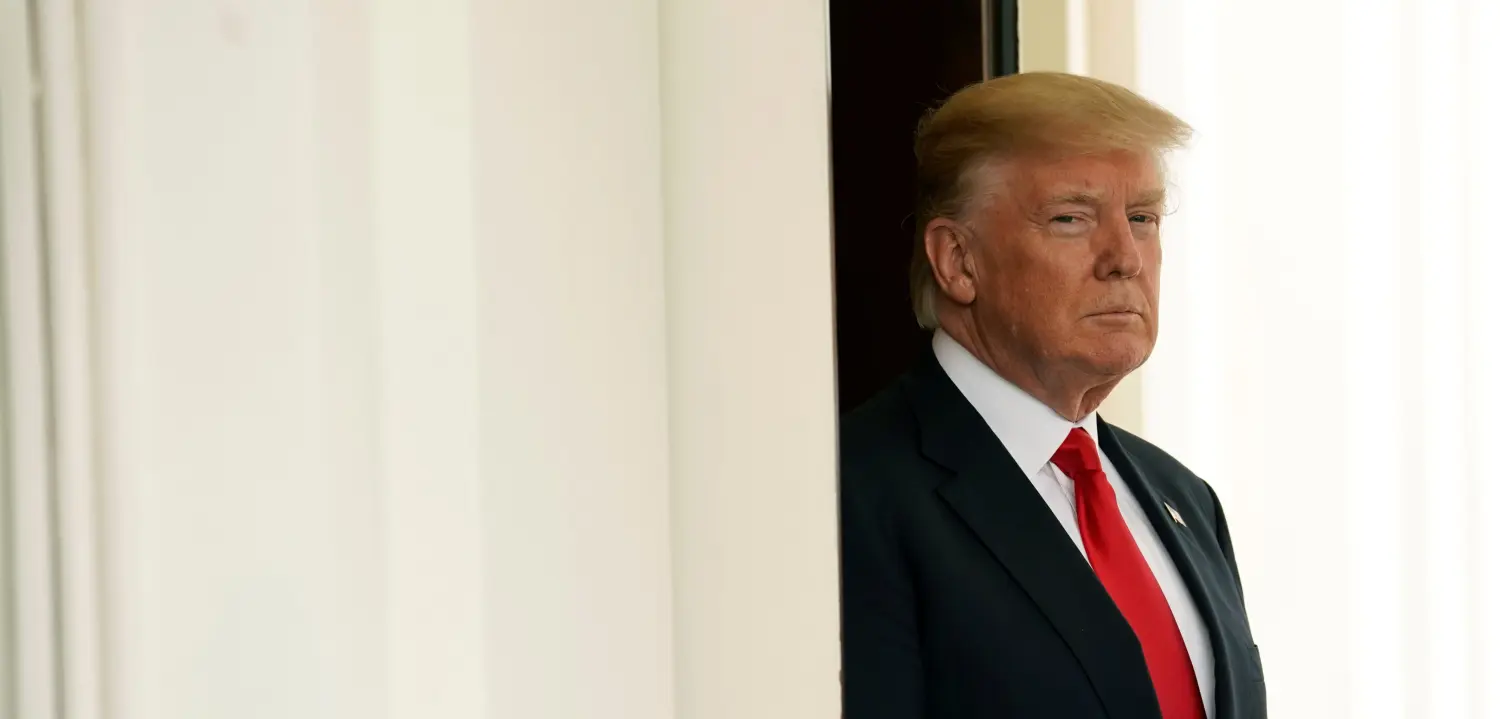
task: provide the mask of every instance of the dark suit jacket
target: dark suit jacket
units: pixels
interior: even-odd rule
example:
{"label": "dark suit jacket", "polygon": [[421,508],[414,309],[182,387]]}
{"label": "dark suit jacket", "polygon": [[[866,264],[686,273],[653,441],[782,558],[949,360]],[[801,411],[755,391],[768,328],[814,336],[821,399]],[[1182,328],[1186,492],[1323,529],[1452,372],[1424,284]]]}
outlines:
{"label": "dark suit jacket", "polygon": [[[843,419],[841,429],[841,547],[844,715],[848,719],[1147,719],[1161,716],[1138,640],[1077,548],[1033,486],[929,351],[911,374]],[[1266,712],[1262,670],[1246,616],[1235,559],[1220,503],[1210,487],[1162,450],[1100,420],[1100,445],[1144,508],[1190,590],[1210,634],[1217,686],[1212,698],[1219,719],[1264,719]],[[1164,505],[1177,509],[1186,527],[1170,518]]]}

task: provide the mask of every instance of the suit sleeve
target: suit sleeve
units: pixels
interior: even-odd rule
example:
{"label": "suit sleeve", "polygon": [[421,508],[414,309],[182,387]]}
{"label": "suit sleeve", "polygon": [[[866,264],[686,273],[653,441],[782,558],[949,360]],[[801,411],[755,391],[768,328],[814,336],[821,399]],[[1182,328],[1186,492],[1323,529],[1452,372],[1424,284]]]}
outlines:
{"label": "suit sleeve", "polygon": [[917,625],[914,589],[892,518],[879,511],[868,495],[848,486],[847,478],[841,495],[842,645],[843,716],[847,719],[921,719],[923,712],[923,674]]}

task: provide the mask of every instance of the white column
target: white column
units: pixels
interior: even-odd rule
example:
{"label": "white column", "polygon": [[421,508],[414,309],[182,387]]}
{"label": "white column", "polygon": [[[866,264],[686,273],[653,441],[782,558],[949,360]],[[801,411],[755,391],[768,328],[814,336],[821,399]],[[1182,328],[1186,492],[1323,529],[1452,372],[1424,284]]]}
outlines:
{"label": "white column", "polygon": [[473,50],[475,214],[480,337],[481,456],[487,481],[481,503],[485,524],[488,673],[491,717],[663,719],[672,715],[671,606],[666,325],[662,233],[656,2],[650,0],[475,2],[470,35]]}
{"label": "white column", "polygon": [[383,494],[385,557],[387,711],[391,717],[437,716],[476,719],[486,715],[485,621],[496,609],[485,592],[485,486],[514,479],[484,471],[480,431],[482,407],[497,400],[482,393],[479,347],[483,323],[477,286],[487,278],[478,263],[481,238],[475,231],[473,72],[482,72],[471,50],[471,8],[468,0],[379,0],[371,4],[371,174],[376,296],[379,460]]}
{"label": "white column", "polygon": [[551,4],[284,2],[224,9],[166,0],[90,6],[87,21],[97,287],[107,716],[118,717],[671,716],[666,353],[655,4],[598,1],[590,24]]}
{"label": "white column", "polygon": [[1019,71],[1024,72],[1046,71],[1065,72],[1069,70],[1070,54],[1076,54],[1070,35],[1070,21],[1082,19],[1071,17],[1070,11],[1079,14],[1073,6],[1082,4],[1079,0],[1017,0]]}
{"label": "white column", "polygon": [[824,3],[805,0],[662,0],[663,123],[671,382],[673,543],[678,717],[695,718],[833,717],[839,714],[834,379]]}
{"label": "white column", "polygon": [[126,0],[85,6],[94,294],[102,563],[104,716],[113,719],[394,717],[687,718],[836,715],[838,694],[833,381],[823,7],[816,3],[658,7],[653,0],[557,2],[286,0],[218,7],[182,0]]}
{"label": "white column", "polygon": [[[225,6],[181,0],[135,0],[86,5],[96,293],[100,514],[104,557],[105,717],[124,719],[381,716],[384,595],[381,491],[369,413],[377,376],[359,361],[373,351],[368,231],[357,218],[366,212],[362,149],[342,143],[346,129],[357,139],[360,120],[321,115],[329,96],[362,102],[369,61],[361,57],[367,21],[357,2],[318,7],[287,1]],[[330,155],[343,151],[349,165],[329,164]]]}
{"label": "white column", "polygon": [[55,630],[59,598],[53,578],[56,565],[54,513],[50,346],[51,330],[48,321],[49,288],[45,278],[46,248],[43,238],[42,187],[44,156],[35,145],[38,95],[28,4],[0,1],[0,150],[0,346],[6,354],[0,368],[0,486],[0,561],[0,659],[0,712],[49,719],[56,717],[55,685],[59,649]]}

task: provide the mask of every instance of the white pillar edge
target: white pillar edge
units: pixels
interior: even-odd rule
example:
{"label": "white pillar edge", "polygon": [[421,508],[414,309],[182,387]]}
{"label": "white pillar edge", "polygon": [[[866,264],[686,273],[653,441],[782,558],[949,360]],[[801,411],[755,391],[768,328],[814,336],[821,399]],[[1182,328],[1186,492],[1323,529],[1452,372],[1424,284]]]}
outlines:
{"label": "white pillar edge", "polygon": [[36,4],[43,109],[40,139],[44,158],[52,350],[57,552],[61,713],[68,719],[102,719],[102,673],[97,476],[95,459],[93,262],[87,189],[86,110],[82,102],[84,81],[79,19],[73,0],[40,0]]}
{"label": "white pillar edge", "polygon": [[662,0],[661,9],[663,139],[670,381],[676,716],[683,718],[837,717],[840,705],[836,481],[836,443],[826,2],[775,0],[750,4],[726,0]]}
{"label": "white pillar edge", "polygon": [[0,369],[0,418],[5,425],[5,442],[0,447],[0,480],[6,505],[1,507],[0,572],[1,616],[10,652],[0,688],[0,712],[13,712],[17,716],[58,719],[58,654],[53,453],[46,223],[43,214],[43,158],[36,142],[41,92],[29,4],[16,0],[0,1],[0,86],[11,91],[0,110],[0,228],[0,273],[4,359]]}
{"label": "white pillar edge", "polygon": [[418,4],[398,0],[378,0],[370,6],[373,91],[370,99],[373,239],[376,259],[380,480],[384,488],[387,712],[391,718],[429,716],[476,719],[485,715],[486,696],[482,494],[479,460],[479,380],[473,199],[470,4],[467,0],[439,0]]}

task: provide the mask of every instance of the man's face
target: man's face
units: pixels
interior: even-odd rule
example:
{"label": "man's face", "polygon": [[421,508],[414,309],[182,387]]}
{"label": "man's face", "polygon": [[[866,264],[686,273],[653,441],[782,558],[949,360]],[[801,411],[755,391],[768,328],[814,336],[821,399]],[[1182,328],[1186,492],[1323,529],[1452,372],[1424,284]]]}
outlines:
{"label": "man's face", "polygon": [[1037,368],[1066,368],[1100,376],[1122,376],[1142,365],[1155,343],[1161,254],[1159,227],[1163,211],[1164,193],[1155,159],[1148,154],[1120,151],[1099,155],[1022,159],[1007,163],[1002,172],[1002,186],[976,218],[979,234],[971,251],[976,266],[973,311],[981,333],[1002,343],[1018,359]]}

